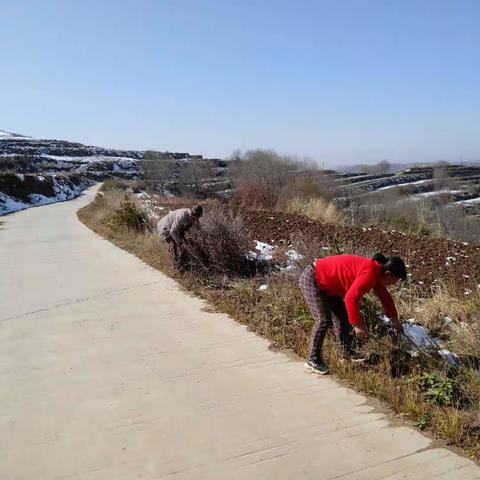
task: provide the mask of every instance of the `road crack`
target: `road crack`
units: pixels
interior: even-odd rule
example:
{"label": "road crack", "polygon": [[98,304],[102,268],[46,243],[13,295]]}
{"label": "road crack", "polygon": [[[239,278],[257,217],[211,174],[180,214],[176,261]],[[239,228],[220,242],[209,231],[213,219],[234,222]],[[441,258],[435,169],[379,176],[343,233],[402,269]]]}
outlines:
{"label": "road crack", "polygon": [[2,319],[0,319],[0,323],[40,313],[57,309],[66,306],[78,303],[81,303],[105,296],[123,292],[126,291],[141,288],[160,283],[157,281],[137,285],[111,290],[103,292],[93,295],[85,297],[82,297],[66,301],[52,306],[39,309],[13,316]]}

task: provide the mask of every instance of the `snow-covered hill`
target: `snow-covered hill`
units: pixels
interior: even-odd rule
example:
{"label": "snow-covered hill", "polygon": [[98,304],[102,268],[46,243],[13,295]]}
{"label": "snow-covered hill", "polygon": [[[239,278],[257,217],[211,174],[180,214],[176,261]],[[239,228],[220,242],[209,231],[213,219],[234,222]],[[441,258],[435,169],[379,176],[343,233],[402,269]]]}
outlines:
{"label": "snow-covered hill", "polygon": [[38,206],[72,199],[80,195],[82,191],[92,185],[94,182],[88,178],[78,175],[58,175],[54,176],[28,175],[9,173],[0,174],[0,215],[3,215],[34,206]]}
{"label": "snow-covered hill", "polygon": [[80,194],[82,190],[97,181],[112,177],[131,179],[139,178],[140,174],[138,160],[143,158],[144,151],[125,151],[85,145],[69,141],[50,139],[40,139],[8,131],[0,130],[0,215],[37,205],[70,199]]}
{"label": "snow-covered hill", "polygon": [[[0,215],[33,205],[48,203],[71,198],[96,181],[101,181],[108,178],[135,179],[142,178],[138,162],[146,156],[144,151],[110,149],[57,139],[41,139],[7,131],[0,130]],[[155,152],[155,158],[173,160],[181,167],[197,161],[211,164],[211,178],[205,180],[216,184],[226,170],[226,166],[222,160],[218,159],[205,160],[201,155],[190,155],[189,153]],[[44,192],[45,182],[52,186]]]}
{"label": "snow-covered hill", "polygon": [[[18,134],[0,130],[0,159],[18,156],[29,157],[30,163],[39,165],[42,170],[60,164],[63,170],[69,170],[77,168],[83,164],[99,162],[99,172],[115,171],[120,174],[126,159],[136,161],[128,164],[128,175],[132,175],[133,165],[144,156],[144,151],[127,151],[84,145],[79,143],[53,139],[38,139]],[[93,172],[94,168],[90,167],[89,171]],[[114,170],[113,164],[118,163]],[[107,163],[112,163],[109,169]],[[42,168],[42,164],[47,165]]]}

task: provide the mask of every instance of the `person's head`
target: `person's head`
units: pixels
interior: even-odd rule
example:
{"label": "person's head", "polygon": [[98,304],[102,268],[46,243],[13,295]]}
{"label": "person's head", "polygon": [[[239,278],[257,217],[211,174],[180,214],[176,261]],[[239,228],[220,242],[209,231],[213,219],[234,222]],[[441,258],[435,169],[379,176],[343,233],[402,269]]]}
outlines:
{"label": "person's head", "polygon": [[191,208],[191,212],[193,216],[197,219],[199,219],[203,214],[203,207],[200,205],[196,205]]}
{"label": "person's head", "polygon": [[377,253],[371,258],[381,265],[382,273],[382,284],[385,286],[394,285],[400,280],[406,280],[407,276],[407,272],[405,263],[400,257],[394,256],[390,257],[386,257],[381,253]]}

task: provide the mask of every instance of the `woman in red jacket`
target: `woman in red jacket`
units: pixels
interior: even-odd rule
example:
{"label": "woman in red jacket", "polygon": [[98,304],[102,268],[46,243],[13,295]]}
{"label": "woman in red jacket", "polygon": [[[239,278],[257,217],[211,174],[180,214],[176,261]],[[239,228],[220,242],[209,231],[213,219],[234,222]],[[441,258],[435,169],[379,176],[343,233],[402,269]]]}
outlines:
{"label": "woman in red jacket", "polygon": [[405,280],[407,276],[406,266],[402,259],[398,257],[386,258],[382,253],[377,253],[372,259],[351,255],[338,255],[318,259],[311,265],[307,266],[300,276],[299,283],[302,293],[315,321],[311,337],[309,356],[306,362],[307,367],[321,374],[328,374],[328,366],[323,362],[322,355],[323,342],[328,329],[333,324],[336,340],[341,349],[343,357],[354,361],[359,360],[351,350],[350,339],[350,331],[352,325],[356,335],[361,338],[368,338],[368,332],[359,310],[359,300],[372,289],[381,302],[386,316],[392,320],[394,326],[398,332],[402,332],[402,328],[394,302],[386,287],[396,284],[400,280]]}

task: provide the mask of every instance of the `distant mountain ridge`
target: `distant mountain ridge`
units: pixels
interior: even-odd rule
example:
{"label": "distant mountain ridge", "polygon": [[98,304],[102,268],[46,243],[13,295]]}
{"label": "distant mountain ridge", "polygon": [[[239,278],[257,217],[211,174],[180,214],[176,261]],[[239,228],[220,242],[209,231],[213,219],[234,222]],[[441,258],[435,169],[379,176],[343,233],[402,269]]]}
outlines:
{"label": "distant mountain ridge", "polygon": [[9,138],[11,139],[16,138],[32,138],[27,136],[15,133],[2,130],[0,130],[0,139]]}
{"label": "distant mountain ridge", "polygon": [[54,139],[37,139],[23,135],[0,130],[0,156],[11,155],[20,155],[39,156],[46,155],[72,157],[81,157],[104,156],[119,157],[137,159],[143,158],[145,152],[139,151],[110,149],[101,147],[91,146],[84,145],[80,143]]}

